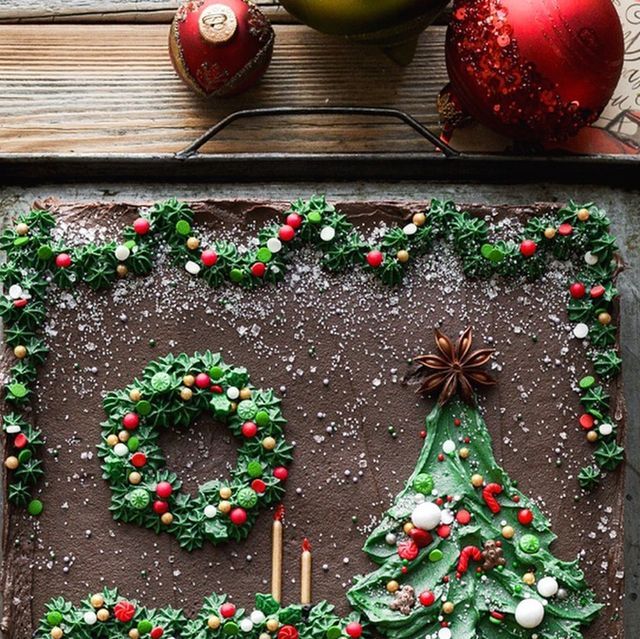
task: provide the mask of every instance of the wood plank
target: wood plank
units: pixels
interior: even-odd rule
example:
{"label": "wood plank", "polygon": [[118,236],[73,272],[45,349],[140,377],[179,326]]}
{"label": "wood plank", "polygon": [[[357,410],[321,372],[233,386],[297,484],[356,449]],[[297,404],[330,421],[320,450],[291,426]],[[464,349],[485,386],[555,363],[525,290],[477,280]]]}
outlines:
{"label": "wood plank", "polygon": [[[319,34],[301,25],[277,25],[276,49],[270,69],[259,87],[238,98],[207,103],[194,95],[177,79],[167,55],[167,25],[88,25],[80,29],[72,25],[13,25],[0,27],[0,150],[5,153],[145,153],[178,151],[222,117],[240,108],[267,106],[334,105],[392,106],[405,110],[429,126],[438,126],[434,98],[447,79],[443,56],[444,27],[432,27],[422,37],[414,64],[400,69],[377,50]],[[206,147],[214,152],[302,152],[401,151],[430,149],[428,144],[402,123],[326,117],[317,119],[297,118],[236,123]]]}

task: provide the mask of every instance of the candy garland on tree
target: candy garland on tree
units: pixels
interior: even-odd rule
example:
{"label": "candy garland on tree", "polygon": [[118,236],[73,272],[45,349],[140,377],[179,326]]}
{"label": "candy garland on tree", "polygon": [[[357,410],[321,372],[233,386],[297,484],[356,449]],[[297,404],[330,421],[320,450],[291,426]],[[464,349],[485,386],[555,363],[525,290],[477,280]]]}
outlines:
{"label": "candy garland on tree", "polygon": [[116,588],[89,596],[79,607],[63,598],[52,599],[46,606],[46,612],[39,624],[36,636],[41,639],[147,639],[221,639],[240,635],[246,639],[359,639],[367,636],[366,629],[360,621],[358,613],[353,613],[344,619],[333,613],[334,607],[324,600],[312,606],[291,605],[283,607],[270,595],[257,594],[254,608],[250,613],[227,600],[226,595],[213,594],[205,598],[202,607],[195,617],[188,619],[181,610],[170,607],[151,609],[119,596]]}
{"label": "candy garland on tree", "polygon": [[[150,363],[139,379],[125,389],[109,393],[103,403],[109,419],[102,424],[102,442],[98,449],[104,477],[109,482],[112,493],[111,511],[115,519],[174,534],[182,547],[189,551],[202,546],[206,539],[215,544],[246,537],[261,508],[281,500],[284,493],[282,484],[289,475],[286,466],[292,459],[292,445],[284,440],[283,426],[286,422],[281,412],[280,401],[271,391],[251,387],[246,369],[225,364],[220,355],[207,351],[190,357],[184,353],[177,356],[170,355]],[[175,473],[165,467],[165,460],[158,442],[160,428],[171,426],[186,428],[204,411],[226,424],[233,435],[242,441],[237,453],[237,462],[229,480],[212,480],[199,487],[197,497],[180,492],[181,483]]]}
{"label": "candy garland on tree", "polygon": [[[426,419],[426,440],[413,473],[381,522],[367,540],[363,550],[381,567],[358,580],[347,595],[353,607],[367,616],[381,634],[390,639],[474,639],[478,637],[520,638],[538,636],[547,639],[581,639],[580,625],[592,622],[600,609],[576,562],[563,562],[548,550],[555,537],[544,514],[531,499],[522,494],[493,457],[490,437],[482,417],[473,404],[472,386],[492,384],[493,380],[479,369],[491,353],[487,350],[471,351],[471,329],[466,330],[456,345],[436,330],[437,354],[415,358],[425,377],[421,391],[441,390],[438,403]],[[466,404],[454,396],[459,391]],[[522,632],[535,629],[535,635]]]}
{"label": "candy garland on tree", "polygon": [[17,412],[27,408],[39,367],[45,360],[47,348],[39,330],[46,318],[47,291],[51,281],[60,287],[72,287],[84,282],[95,290],[109,287],[115,279],[150,273],[159,245],[166,244],[175,264],[214,287],[229,283],[251,288],[281,281],[295,250],[308,243],[320,250],[322,266],[335,273],[360,266],[389,285],[398,285],[414,259],[428,252],[436,239],[450,240],[468,277],[539,277],[552,259],[573,260],[582,266],[567,295],[569,318],[575,324],[576,339],[589,338],[595,375],[580,380],[581,399],[585,408],[588,440],[599,443],[595,453],[596,464],[579,472],[582,487],[591,488],[599,481],[600,467],[612,471],[622,459],[622,448],[617,444],[615,422],[608,416],[609,401],[603,381],[618,374],[621,362],[616,349],[615,302],[617,295],[614,283],[617,270],[615,238],[609,234],[609,219],[592,203],[581,206],[573,202],[547,215],[529,218],[520,241],[488,241],[493,229],[483,220],[457,209],[453,203],[434,200],[426,211],[415,214],[401,226],[385,229],[373,245],[367,242],[351,223],[321,196],[297,200],[285,214],[284,224],[268,224],[259,233],[256,244],[241,252],[235,244],[220,240],[204,247],[192,227],[194,215],[187,204],[173,199],[155,205],[123,230],[122,240],[71,248],[52,234],[56,219],[48,212],[37,210],[18,216],[15,225],[0,235],[0,250],[6,251],[7,259],[0,267],[4,294],[0,296],[0,317],[4,320],[6,342],[13,350],[14,361],[4,388],[6,401],[17,410],[4,416],[3,428],[8,437],[9,500],[38,514],[43,506],[37,499],[29,502],[31,489],[43,472],[37,455],[42,447],[42,435]]}

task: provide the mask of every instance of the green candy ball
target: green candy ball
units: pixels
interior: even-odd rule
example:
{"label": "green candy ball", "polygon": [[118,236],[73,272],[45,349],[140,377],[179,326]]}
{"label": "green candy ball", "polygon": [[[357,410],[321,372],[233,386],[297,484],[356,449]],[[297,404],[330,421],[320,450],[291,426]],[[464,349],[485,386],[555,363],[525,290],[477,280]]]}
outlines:
{"label": "green candy ball", "polygon": [[150,497],[149,493],[146,489],[142,488],[135,489],[127,495],[127,498],[132,507],[138,510],[143,510],[149,505],[150,501]]}
{"label": "green candy ball", "polygon": [[419,493],[427,495],[432,493],[434,487],[434,483],[433,479],[431,475],[426,473],[420,473],[414,478],[413,483],[413,488]]}
{"label": "green candy ball", "polygon": [[255,416],[257,412],[257,407],[255,403],[251,400],[242,400],[238,405],[237,410],[237,414],[241,419],[246,420],[252,420]]}
{"label": "green candy ball", "polygon": [[236,499],[238,505],[246,509],[252,508],[256,505],[258,500],[258,496],[256,492],[249,487],[245,487],[238,491]]}
{"label": "green candy ball", "polygon": [[522,551],[528,554],[534,554],[539,551],[540,545],[539,539],[535,535],[531,534],[526,534],[522,536],[519,542],[519,546]]}

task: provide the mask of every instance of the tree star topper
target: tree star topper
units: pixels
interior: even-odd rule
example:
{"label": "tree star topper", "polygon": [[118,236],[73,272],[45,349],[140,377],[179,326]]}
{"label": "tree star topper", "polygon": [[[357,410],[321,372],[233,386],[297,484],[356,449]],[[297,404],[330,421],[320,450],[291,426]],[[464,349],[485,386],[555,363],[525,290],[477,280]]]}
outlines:
{"label": "tree star topper", "polygon": [[424,378],[418,392],[429,393],[439,389],[438,405],[444,405],[458,392],[464,402],[470,405],[474,404],[473,385],[487,387],[495,384],[496,380],[481,368],[490,360],[494,350],[488,348],[471,351],[472,341],[472,327],[468,326],[464,331],[454,347],[453,341],[437,329],[434,329],[436,344],[439,354],[420,355],[413,359],[418,366],[416,373]]}

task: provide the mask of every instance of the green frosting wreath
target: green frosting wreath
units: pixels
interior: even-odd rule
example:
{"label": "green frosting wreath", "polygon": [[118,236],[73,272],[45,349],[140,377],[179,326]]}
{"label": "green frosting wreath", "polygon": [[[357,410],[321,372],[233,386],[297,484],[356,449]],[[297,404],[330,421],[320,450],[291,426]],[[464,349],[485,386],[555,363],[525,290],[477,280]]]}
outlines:
{"label": "green frosting wreath", "polygon": [[[206,351],[190,357],[184,353],[177,356],[169,355],[149,363],[140,378],[124,389],[111,392],[104,398],[104,408],[109,418],[102,424],[102,442],[97,449],[102,462],[103,476],[109,483],[112,493],[111,510],[115,519],[174,534],[182,547],[189,551],[202,546],[205,540],[215,544],[246,537],[261,508],[281,500],[284,493],[283,483],[288,475],[286,466],[292,459],[292,445],[284,439],[283,427],[286,423],[280,408],[280,400],[271,390],[255,389],[250,383],[247,369],[226,364],[219,354]],[[226,424],[233,435],[241,441],[235,466],[229,480],[215,479],[200,486],[195,497],[181,491],[181,483],[176,474],[167,468],[158,440],[161,428],[172,426],[186,429],[202,412],[208,412],[216,419]]]}

